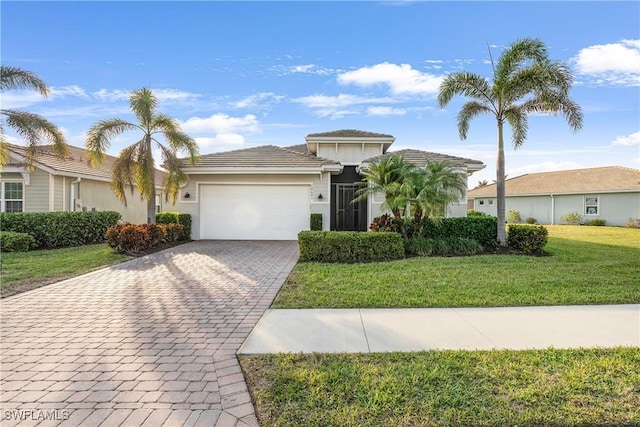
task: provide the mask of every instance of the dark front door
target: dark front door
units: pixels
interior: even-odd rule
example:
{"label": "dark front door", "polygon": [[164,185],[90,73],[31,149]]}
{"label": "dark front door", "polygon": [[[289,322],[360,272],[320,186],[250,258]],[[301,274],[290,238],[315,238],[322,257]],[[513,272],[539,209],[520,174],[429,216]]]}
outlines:
{"label": "dark front door", "polygon": [[355,184],[343,183],[332,184],[335,188],[335,229],[339,231],[367,231],[367,220],[366,199],[352,204],[352,202],[355,197],[355,193],[359,186]]}

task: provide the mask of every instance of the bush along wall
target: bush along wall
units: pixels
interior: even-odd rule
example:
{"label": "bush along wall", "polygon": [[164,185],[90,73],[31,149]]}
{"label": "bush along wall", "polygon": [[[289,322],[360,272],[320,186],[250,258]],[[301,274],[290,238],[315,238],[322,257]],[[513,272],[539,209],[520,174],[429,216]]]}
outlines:
{"label": "bush along wall", "polygon": [[34,237],[26,233],[20,233],[8,231],[0,231],[0,250],[3,252],[25,252],[35,248],[36,245]]}
{"label": "bush along wall", "polygon": [[44,249],[75,246],[105,242],[105,234],[107,229],[116,225],[121,217],[120,213],[112,211],[93,211],[91,212],[54,212],[32,213],[0,213],[0,223],[3,231],[9,231],[29,234],[34,237],[37,249]]}
{"label": "bush along wall", "polygon": [[548,239],[548,231],[544,226],[528,225],[518,225],[512,224],[508,226],[507,237],[507,243],[509,247],[527,254],[534,255],[540,255],[544,254],[544,248]]}
{"label": "bush along wall", "polygon": [[179,237],[184,234],[184,228],[182,224],[171,223],[169,224],[142,224],[138,225],[129,223],[121,223],[108,229],[106,233],[106,237],[108,245],[113,248],[116,252],[134,256],[136,256],[150,249],[163,243],[173,243],[178,241]]}
{"label": "bush along wall", "polygon": [[184,214],[177,212],[163,212],[156,214],[156,224],[180,224],[183,226],[184,230],[182,234],[179,239],[180,241],[191,240],[192,219],[190,214]]}
{"label": "bush along wall", "polygon": [[470,217],[461,217],[443,218],[436,221],[431,220],[426,223],[419,237],[432,239],[449,238],[459,238],[472,239],[476,241],[481,245],[485,247],[497,247],[497,218],[493,216],[472,216]]}
{"label": "bush along wall", "polygon": [[404,258],[404,245],[400,234],[391,232],[380,232],[376,233],[341,231],[301,231],[298,235],[300,254],[299,260],[305,262],[349,263],[358,262],[388,261]]}
{"label": "bush along wall", "polygon": [[319,231],[323,229],[323,217],[321,213],[311,213],[310,216],[310,230],[315,231]]}

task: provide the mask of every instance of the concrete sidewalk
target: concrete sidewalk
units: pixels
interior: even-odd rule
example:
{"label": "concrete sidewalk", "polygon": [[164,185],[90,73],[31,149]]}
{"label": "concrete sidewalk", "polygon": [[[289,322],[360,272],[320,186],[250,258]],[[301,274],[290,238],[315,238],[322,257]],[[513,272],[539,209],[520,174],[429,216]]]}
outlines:
{"label": "concrete sidewalk", "polygon": [[640,347],[640,304],[624,305],[479,308],[385,309],[283,309],[267,310],[239,350],[243,354],[294,352],[358,353],[444,349],[484,350],[497,349],[528,349],[631,346]]}

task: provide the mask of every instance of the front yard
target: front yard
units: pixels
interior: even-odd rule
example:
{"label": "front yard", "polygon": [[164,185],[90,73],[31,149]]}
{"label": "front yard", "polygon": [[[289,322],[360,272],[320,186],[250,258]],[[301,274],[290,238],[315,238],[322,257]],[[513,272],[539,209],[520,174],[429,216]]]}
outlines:
{"label": "front yard", "polygon": [[397,261],[365,264],[336,264],[302,263],[297,265],[275,300],[273,308],[467,307],[498,306],[639,303],[640,299],[640,230],[614,227],[548,226],[549,242],[546,249],[550,256],[536,257],[520,255],[487,255],[467,257],[432,258],[414,258]]}
{"label": "front yard", "polygon": [[[262,426],[312,425],[319,426],[441,426],[640,425],[640,347],[605,349],[555,349],[520,351],[437,351],[406,353],[351,354],[302,354],[244,355],[239,357]],[[450,258],[418,258],[382,263],[341,265],[337,264],[302,263],[297,265],[276,299],[273,308],[426,307],[499,306],[640,303],[640,230],[609,227],[549,226],[548,256],[496,255]]]}

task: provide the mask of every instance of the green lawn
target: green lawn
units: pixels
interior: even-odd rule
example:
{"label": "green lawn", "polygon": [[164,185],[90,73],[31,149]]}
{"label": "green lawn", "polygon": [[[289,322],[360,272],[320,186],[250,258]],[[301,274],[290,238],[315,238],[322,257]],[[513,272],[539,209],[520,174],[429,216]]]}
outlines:
{"label": "green lawn", "polygon": [[414,353],[292,355],[288,354],[240,356],[241,365],[245,373],[261,425],[266,426],[471,426],[611,425],[622,426],[640,425],[640,348],[619,348],[615,349],[510,351],[437,351]]}
{"label": "green lawn", "polygon": [[546,250],[551,256],[536,257],[520,255],[485,255],[468,257],[428,258],[415,258],[391,262],[364,264],[336,264],[300,263],[296,266],[274,302],[273,308],[428,307],[463,307],[640,303],[640,230],[614,227],[560,226],[547,226],[550,238]]}
{"label": "green lawn", "polygon": [[126,255],[114,254],[112,249],[104,244],[48,250],[41,250],[26,252],[2,253],[2,270],[0,282],[0,287],[3,297],[15,294],[33,288],[98,269],[128,259]]}

